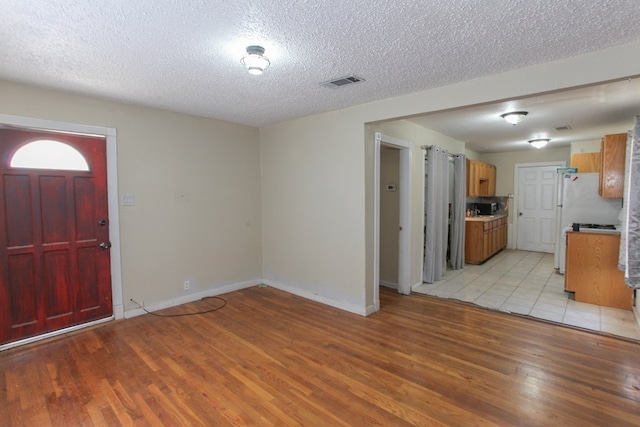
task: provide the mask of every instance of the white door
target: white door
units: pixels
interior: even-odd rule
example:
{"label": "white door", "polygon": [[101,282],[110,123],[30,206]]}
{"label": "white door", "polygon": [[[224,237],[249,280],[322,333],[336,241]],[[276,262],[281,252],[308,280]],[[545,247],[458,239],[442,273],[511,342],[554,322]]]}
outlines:
{"label": "white door", "polygon": [[518,168],[518,230],[516,247],[520,250],[554,253],[556,237],[555,233],[557,190],[557,166],[529,166]]}

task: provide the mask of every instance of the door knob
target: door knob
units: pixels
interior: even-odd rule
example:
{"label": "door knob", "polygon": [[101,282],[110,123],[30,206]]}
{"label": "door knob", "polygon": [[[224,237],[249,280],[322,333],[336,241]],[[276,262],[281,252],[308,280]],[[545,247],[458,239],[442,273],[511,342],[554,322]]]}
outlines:
{"label": "door knob", "polygon": [[101,242],[99,245],[100,248],[105,250],[110,248],[111,247],[111,243],[109,242]]}
{"label": "door knob", "polygon": [[107,220],[105,219],[101,219],[98,221],[98,225],[103,226],[107,225]]}

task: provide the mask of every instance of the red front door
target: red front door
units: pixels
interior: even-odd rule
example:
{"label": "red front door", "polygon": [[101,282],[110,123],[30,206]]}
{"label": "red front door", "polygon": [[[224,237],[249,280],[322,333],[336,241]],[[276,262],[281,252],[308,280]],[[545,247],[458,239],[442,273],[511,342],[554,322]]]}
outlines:
{"label": "red front door", "polygon": [[[2,179],[0,193],[0,344],[111,316],[112,310],[106,168],[106,144],[103,138],[7,129],[0,129],[0,174]],[[22,147],[37,140],[52,140],[72,147],[85,158],[89,170],[61,170],[38,167],[11,166],[12,157]]]}

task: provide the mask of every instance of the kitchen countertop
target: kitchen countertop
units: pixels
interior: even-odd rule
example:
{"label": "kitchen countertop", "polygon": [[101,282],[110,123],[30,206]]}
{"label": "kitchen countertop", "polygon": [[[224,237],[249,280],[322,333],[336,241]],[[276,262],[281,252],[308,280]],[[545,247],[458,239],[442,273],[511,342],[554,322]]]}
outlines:
{"label": "kitchen countertop", "polygon": [[574,231],[570,228],[568,228],[566,232],[569,233],[579,233],[586,234],[584,233],[599,234],[609,234],[620,235],[622,230],[618,229],[598,229],[584,228],[580,228],[580,231]]}
{"label": "kitchen countertop", "polygon": [[465,221],[473,221],[486,222],[506,217],[509,215],[506,213],[497,213],[493,215],[482,215],[475,217],[465,217]]}

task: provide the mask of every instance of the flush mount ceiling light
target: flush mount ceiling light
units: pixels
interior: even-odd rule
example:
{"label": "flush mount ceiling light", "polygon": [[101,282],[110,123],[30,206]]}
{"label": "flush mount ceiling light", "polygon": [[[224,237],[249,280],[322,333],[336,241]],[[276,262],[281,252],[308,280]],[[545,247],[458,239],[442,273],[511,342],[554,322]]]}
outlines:
{"label": "flush mount ceiling light", "polygon": [[242,58],[240,62],[244,65],[248,72],[255,75],[260,75],[270,66],[270,62],[264,55],[265,50],[262,46],[253,45],[246,48],[247,54]]}
{"label": "flush mount ceiling light", "polygon": [[513,125],[515,125],[522,121],[528,113],[529,112],[523,111],[514,111],[516,112],[511,112],[505,113],[500,116],[501,117],[507,122]]}
{"label": "flush mount ceiling light", "polygon": [[535,139],[527,141],[531,144],[531,145],[537,149],[543,148],[551,140],[547,138],[538,138],[540,139]]}

